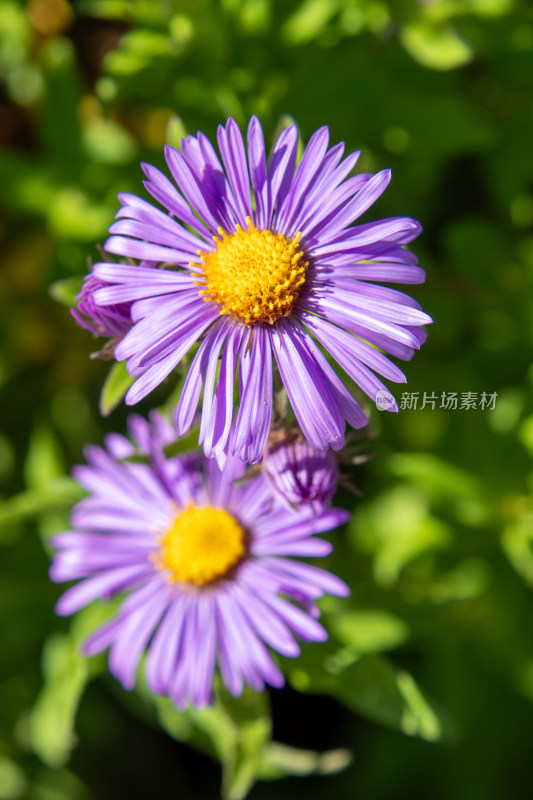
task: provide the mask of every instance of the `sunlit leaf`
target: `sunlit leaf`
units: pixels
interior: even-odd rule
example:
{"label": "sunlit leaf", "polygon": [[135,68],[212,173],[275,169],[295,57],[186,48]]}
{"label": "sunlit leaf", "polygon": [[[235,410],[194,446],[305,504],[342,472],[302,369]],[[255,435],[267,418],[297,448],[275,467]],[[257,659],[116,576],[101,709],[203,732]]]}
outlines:
{"label": "sunlit leaf", "polygon": [[57,479],[61,479],[65,471],[64,459],[56,436],[50,426],[41,423],[36,425],[31,435],[27,458],[25,462],[24,469],[26,484],[29,489],[43,491]]}
{"label": "sunlit leaf", "polygon": [[301,776],[314,774],[321,775],[327,775],[339,772],[346,768],[352,761],[352,755],[348,749],[340,749],[323,752],[318,752],[296,748],[276,742],[271,742],[264,749],[259,775],[262,780],[270,780],[282,778],[290,775]]}
{"label": "sunlit leaf", "polygon": [[84,496],[84,492],[74,480],[65,476],[53,481],[41,490],[35,490],[22,492],[6,500],[0,502],[0,541],[9,535],[9,525],[17,523],[25,519],[36,517],[45,512],[70,508],[76,502]]}
{"label": "sunlit leaf", "polygon": [[126,362],[115,362],[110,369],[102,387],[99,404],[100,412],[103,416],[108,416],[122,400],[135,379],[127,372]]}
{"label": "sunlit leaf", "polygon": [[328,626],[339,640],[359,654],[376,653],[391,649],[404,642],[408,635],[408,628],[402,620],[395,616],[379,609],[367,609],[363,610],[353,610],[335,615],[331,615],[328,619]]}
{"label": "sunlit leaf", "polygon": [[56,281],[50,285],[49,292],[52,298],[56,301],[70,308],[76,307],[76,298],[79,293],[83,279],[81,276],[79,277],[71,277]]}
{"label": "sunlit leaf", "polygon": [[91,631],[109,617],[109,606],[97,603],[86,608],[77,615],[68,634],[53,633],[47,640],[43,652],[43,663],[44,685],[32,711],[31,720],[31,732],[33,749],[45,763],[53,767],[58,767],[66,762],[76,742],[74,728],[77,709],[84,689],[89,679],[99,672],[102,666],[102,659],[89,659],[82,655],[80,648],[83,641]]}
{"label": "sunlit leaf", "polygon": [[436,26],[422,21],[416,21],[405,26],[400,37],[403,45],[412,57],[424,66],[438,70],[450,70],[468,63],[473,57],[472,47],[463,39],[451,25]]}

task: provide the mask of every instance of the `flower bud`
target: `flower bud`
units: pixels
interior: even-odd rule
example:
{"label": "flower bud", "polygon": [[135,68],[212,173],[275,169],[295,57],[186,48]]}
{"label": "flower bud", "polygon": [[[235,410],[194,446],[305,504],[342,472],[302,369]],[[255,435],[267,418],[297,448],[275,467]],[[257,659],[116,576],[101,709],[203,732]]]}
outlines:
{"label": "flower bud", "polygon": [[263,463],[263,471],[268,482],[277,497],[288,507],[294,508],[307,503],[317,510],[329,506],[338,486],[339,470],[335,454],[330,450],[323,451],[315,449],[307,441],[290,441],[286,440],[269,447]]}

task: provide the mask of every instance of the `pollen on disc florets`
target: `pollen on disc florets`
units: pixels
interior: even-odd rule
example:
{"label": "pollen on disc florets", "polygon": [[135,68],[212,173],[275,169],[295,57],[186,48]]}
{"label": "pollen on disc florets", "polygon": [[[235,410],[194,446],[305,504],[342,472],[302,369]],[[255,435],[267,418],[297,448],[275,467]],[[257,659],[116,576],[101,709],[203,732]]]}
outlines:
{"label": "pollen on disc florets", "polygon": [[160,540],[160,550],[152,557],[158,567],[166,571],[170,582],[185,581],[201,586],[225,575],[245,556],[245,531],[231,514],[220,508],[191,506],[178,513]]}
{"label": "pollen on disc florets", "polygon": [[221,308],[219,313],[230,315],[248,325],[259,323],[273,324],[279,318],[290,314],[305,281],[308,264],[299,244],[300,232],[290,241],[282,234],[276,234],[269,230],[259,231],[247,216],[248,228],[244,229],[237,225],[237,231],[229,236],[219,227],[219,237],[215,236],[216,249],[208,253],[197,251],[203,263],[190,265],[202,288],[199,293],[208,301],[215,301]]}

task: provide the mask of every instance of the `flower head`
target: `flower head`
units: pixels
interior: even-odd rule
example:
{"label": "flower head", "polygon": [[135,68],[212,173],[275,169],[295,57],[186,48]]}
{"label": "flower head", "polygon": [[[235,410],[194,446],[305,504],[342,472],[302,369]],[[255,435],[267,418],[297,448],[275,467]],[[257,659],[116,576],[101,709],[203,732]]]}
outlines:
{"label": "flower head", "polygon": [[96,291],[107,285],[92,274],[85,278],[82,288],[76,299],[77,303],[77,309],[71,309],[71,314],[80,325],[95,335],[116,339],[122,338],[131,327],[132,323],[130,314],[131,302],[123,302],[107,306],[100,306],[96,304],[94,297]]}
{"label": "flower head", "polygon": [[338,487],[339,469],[335,455],[331,450],[321,451],[314,448],[305,441],[282,440],[268,447],[262,467],[265,477],[271,487],[282,503],[292,509],[297,509],[303,504],[308,504],[317,511],[329,505]]}
{"label": "flower head", "polygon": [[148,464],[133,460],[123,437],[107,439],[107,450],[91,447],[87,451],[88,464],[77,468],[74,476],[90,494],[73,509],[73,530],[54,536],[53,543],[57,550],[50,572],[54,581],[78,581],[58,600],[58,614],[70,614],[97,599],[107,599],[118,593],[127,594],[116,616],[92,635],[83,648],[88,655],[110,648],[109,668],[127,689],[133,687],[141,655],[146,652],[146,679],[153,693],[169,695],[181,708],[190,703],[200,707],[211,702],[216,667],[230,692],[237,697],[246,683],[259,692],[265,683],[281,687],[284,679],[268,648],[288,656],[298,656],[299,649],[295,636],[305,641],[323,641],[328,635],[317,619],[316,599],[326,593],[347,595],[347,585],[330,573],[300,561],[299,557],[327,555],[332,545],[314,535],[346,522],[349,513],[336,508],[314,514],[309,507],[291,513],[274,500],[268,484],[261,474],[247,482],[234,482],[242,475],[244,464],[229,457],[223,470],[197,453],[170,458],[164,457],[161,436],[135,418],[134,431],[146,446],[146,430],[154,432]]}
{"label": "flower head", "polygon": [[[347,422],[357,429],[367,424],[367,417],[323,354],[322,347],[372,400],[384,386],[375,373],[400,383],[406,377],[381,351],[408,360],[426,338],[421,326],[432,321],[412,298],[381,283],[421,283],[425,277],[414,256],[403,248],[419,234],[421,225],[406,216],[353,225],[390,183],[390,172],[351,175],[359,153],[343,158],[343,143],[328,149],[329,129],[322,127],[312,136],[297,166],[297,127],[286,128],[275,143],[267,163],[261,123],[254,117],[247,128],[247,149],[237,124],[231,118],[217,134],[221,160],[203,133],[184,139],[181,152],[169,146],[164,151],[173,182],[155,167],[144,164],[145,186],[164,211],[132,194],[119,195],[122,205],[104,248],[109,252],[130,259],[159,261],[159,267],[102,263],[94,265],[94,276],[109,285],[95,292],[95,302],[103,307],[131,301],[133,326],[116,348],[115,358],[127,361],[128,371],[137,379],[126,395],[126,402],[133,405],[165,379],[199,340],[178,404],[176,420],[180,434],[191,427],[203,390],[200,440],[207,455],[216,456],[221,464],[229,453],[253,464],[262,460],[272,417],[274,368],[278,370],[303,435],[315,449],[341,448]],[[232,436],[235,375],[239,373],[238,407]]]}

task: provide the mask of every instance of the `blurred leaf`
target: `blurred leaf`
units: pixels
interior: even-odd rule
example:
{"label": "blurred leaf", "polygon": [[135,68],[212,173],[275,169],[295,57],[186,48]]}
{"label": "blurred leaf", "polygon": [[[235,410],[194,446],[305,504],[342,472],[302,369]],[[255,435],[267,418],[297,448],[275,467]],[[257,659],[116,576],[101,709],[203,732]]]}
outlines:
{"label": "blurred leaf", "polygon": [[48,222],[52,231],[62,239],[79,239],[83,241],[90,241],[104,237],[113,217],[113,208],[98,202],[92,202],[88,195],[78,187],[65,187],[56,191],[48,210]]}
{"label": "blurred leaf", "polygon": [[88,122],[83,131],[83,139],[84,145],[90,157],[97,163],[122,165],[130,163],[136,157],[137,151],[136,142],[128,132],[114,121],[96,117]]}
{"label": "blurred leaf", "polygon": [[65,471],[65,462],[57,438],[51,428],[42,424],[37,424],[34,429],[30,438],[28,453],[24,466],[25,481],[29,489],[38,490],[45,490],[57,479],[61,479]]}
{"label": "blurred leaf", "polygon": [[505,525],[502,535],[502,547],[507,557],[515,569],[529,585],[533,587],[533,497],[520,497],[515,500],[512,510],[514,518]]}
{"label": "blurred leaf", "polygon": [[389,458],[388,467],[393,475],[425,490],[430,498],[455,514],[465,524],[481,524],[487,521],[491,514],[490,501],[483,492],[481,482],[472,474],[430,453],[395,453]]}
{"label": "blurred leaf", "polygon": [[271,742],[265,747],[260,767],[259,777],[263,780],[272,780],[286,777],[291,775],[302,776],[314,774],[321,775],[333,774],[343,770],[352,762],[352,755],[348,749],[340,749],[323,752],[318,752],[296,748],[276,742]]}
{"label": "blurred leaf", "polygon": [[411,56],[423,66],[438,70],[451,70],[467,63],[473,58],[473,52],[471,47],[457,32],[451,25],[443,25],[439,26],[421,21],[417,21],[404,26],[400,36],[402,43]]}
{"label": "blurred leaf", "polygon": [[424,553],[449,546],[451,539],[450,531],[444,522],[432,516],[427,495],[415,486],[403,485],[394,487],[374,500],[357,509],[348,529],[351,536],[359,545],[374,555],[374,570],[376,581],[383,586],[393,585],[406,565]]}
{"label": "blurred leaf", "polygon": [[69,508],[86,494],[73,479],[65,476],[53,481],[41,490],[22,492],[4,501],[0,501],[0,522],[2,526],[0,533],[0,541],[9,534],[7,526],[28,518],[35,517],[46,511]]}
{"label": "blurred leaf", "polygon": [[323,693],[331,693],[351,709],[374,721],[399,730],[410,736],[415,736],[430,741],[453,737],[454,729],[450,722],[439,713],[424,695],[410,674],[395,667],[383,657],[372,655],[357,656],[346,650],[333,650],[332,644],[328,642],[325,648],[314,647],[312,652],[307,649],[298,666],[289,668],[289,679],[297,690]]}
{"label": "blurred leaf", "polygon": [[68,770],[51,768],[40,770],[27,796],[29,800],[94,800],[94,796],[78,777]]}
{"label": "blurred leaf", "polygon": [[27,789],[27,780],[24,772],[15,762],[8,758],[0,755],[0,800],[17,800],[23,796]]}
{"label": "blurred leaf", "polygon": [[164,448],[165,455],[170,458],[180,454],[194,450],[198,447],[198,438],[199,432],[196,428],[186,435]]}
{"label": "blurred leaf", "polygon": [[45,677],[45,686],[35,705],[32,715],[32,737],[34,750],[44,762],[53,767],[58,767],[65,763],[75,742],[73,728],[78,703],[88,678],[88,668],[86,659],[82,658],[67,636],[55,634],[48,639],[43,652],[43,669]]}
{"label": "blurred leaf", "polygon": [[328,626],[339,640],[359,654],[374,653],[380,652],[394,648],[405,641],[408,635],[408,627],[402,620],[395,616],[379,609],[366,609],[349,611],[337,615],[333,615],[328,618]]}
{"label": "blurred leaf", "polygon": [[81,654],[81,644],[90,632],[110,617],[109,604],[95,603],[84,609],[76,615],[68,634],[53,633],[47,640],[43,650],[43,663],[44,685],[32,711],[31,718],[31,734],[33,749],[46,764],[56,768],[66,763],[75,744],[74,724],[80,699],[87,682],[102,669],[102,660],[97,658],[90,660]]}
{"label": "blurred leaf", "polygon": [[11,67],[24,61],[29,37],[27,21],[23,7],[13,0],[5,0],[0,9],[0,64],[3,73]]}
{"label": "blurred leaf", "polygon": [[121,361],[113,364],[110,369],[105,380],[101,391],[99,405],[100,413],[105,417],[109,415],[123,399],[126,393],[135,380],[127,371],[126,362]]}
{"label": "blurred leaf", "polygon": [[76,298],[80,291],[83,280],[83,276],[78,277],[69,277],[55,282],[50,285],[49,290],[50,295],[55,301],[64,305],[70,308],[76,308]]}
{"label": "blurred leaf", "polygon": [[316,38],[324,29],[333,16],[339,11],[341,4],[340,0],[304,0],[286,22],[282,30],[283,37],[289,42],[296,44],[302,44]]}
{"label": "blurred leaf", "polygon": [[223,766],[223,793],[227,800],[241,800],[245,798],[258,777],[263,752],[271,736],[271,725],[270,710],[266,693],[257,693],[250,691],[245,691],[242,697],[237,699],[226,695],[225,701],[236,732],[234,748],[227,753]]}
{"label": "blurred leaf", "polygon": [[440,603],[465,600],[482,595],[490,586],[491,572],[489,567],[482,559],[471,558],[460,562],[455,569],[441,575],[433,576],[428,589],[428,596],[436,602]]}
{"label": "blurred leaf", "polygon": [[55,168],[63,175],[71,177],[77,176],[82,160],[80,150],[80,127],[77,110],[80,91],[74,47],[71,41],[65,37],[54,37],[45,42],[43,50],[45,69],[46,88],[42,124],[42,137],[47,150],[49,160],[54,163]]}
{"label": "blurred leaf", "polygon": [[182,139],[186,138],[188,134],[182,118],[178,114],[174,114],[169,117],[167,125],[166,138],[167,143],[176,149],[181,150],[181,145]]}
{"label": "blurred leaf", "polygon": [[480,485],[478,480],[471,474],[457,467],[430,453],[395,453],[390,458],[388,463],[391,473],[396,476],[417,484],[430,491],[433,495],[448,498],[456,496],[465,496],[469,498],[478,498],[480,491]]}
{"label": "blurred leaf", "polygon": [[270,740],[271,730],[270,714],[267,695],[246,689],[241,698],[232,698],[224,691],[213,706],[202,709],[188,708],[180,712],[173,703],[165,698],[153,698],[145,686],[142,693],[155,702],[159,720],[168,733],[179,740],[187,742],[219,759],[223,766],[223,781],[222,796],[227,800],[240,800],[245,797],[255,781],[260,777],[260,772],[265,769],[265,748]]}

